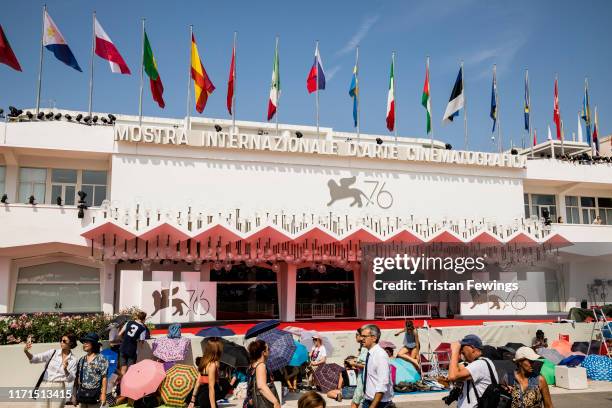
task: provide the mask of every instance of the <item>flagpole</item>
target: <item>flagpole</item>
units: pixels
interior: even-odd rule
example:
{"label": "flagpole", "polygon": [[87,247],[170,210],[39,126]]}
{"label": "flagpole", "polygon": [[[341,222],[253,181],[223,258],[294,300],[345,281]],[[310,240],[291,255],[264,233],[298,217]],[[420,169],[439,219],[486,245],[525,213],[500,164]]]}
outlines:
{"label": "flagpole", "polygon": [[191,100],[191,67],[192,65],[191,56],[193,44],[192,45],[193,31],[193,25],[189,25],[189,33],[190,31],[189,40],[190,44],[189,49],[189,64],[188,75],[187,92],[186,115],[186,131],[190,130],[191,103],[190,98]]}
{"label": "flagpole", "polygon": [[[531,125],[533,116],[532,114],[531,103],[531,95],[529,78],[528,73],[528,69],[526,69],[527,85],[528,92],[529,98],[528,102],[529,104],[529,114],[528,131],[528,135],[530,139],[530,142],[532,146],[531,151],[531,157],[533,160],[534,156],[534,149],[533,138],[532,129]],[[537,136],[537,128],[535,131],[535,135]]]}
{"label": "flagpole", "polygon": [[465,86],[464,64],[463,60],[461,60],[462,83],[462,89],[464,100],[464,107],[463,105],[464,111],[464,142],[465,150],[468,150],[468,141],[467,108],[467,104]]}
{"label": "flagpole", "polygon": [[501,131],[500,109],[499,98],[499,92],[496,74],[496,64],[494,64],[495,86],[496,109],[497,121],[498,144],[499,153],[501,154],[503,151],[503,143]]}
{"label": "flagpole", "polygon": [[[279,128],[278,117],[279,113],[280,97],[280,91],[281,90],[277,89],[277,99],[276,103],[277,103],[275,115],[276,134],[277,138],[279,134]],[[275,54],[276,58],[280,58],[278,56],[279,35],[276,36]],[[280,73],[280,63],[277,64],[279,64],[279,68],[277,72],[277,81],[279,84],[280,80],[279,81]]]}
{"label": "flagpole", "polygon": [[319,126],[319,65],[318,61],[319,53],[319,42],[320,41],[316,40],[315,57],[316,82],[316,123],[317,139],[321,138],[320,137]]}
{"label": "flagpole", "polygon": [[145,18],[142,18],[142,50],[141,55],[140,78],[139,101],[139,126],[142,127],[142,107],[143,87],[143,82],[144,60],[144,50],[145,28]]}
{"label": "flagpole", "polygon": [[38,84],[37,90],[36,107],[36,114],[40,113],[39,112],[40,106],[41,91],[42,81],[43,57],[44,53],[43,52],[43,48],[44,36],[45,16],[47,8],[46,3],[43,7],[42,20],[42,31],[40,43],[40,56],[39,61]]}
{"label": "flagpole", "polygon": [[235,113],[236,108],[235,104],[236,82],[236,57],[237,35],[237,31],[234,31],[233,48],[234,65],[233,74],[233,81],[232,106],[232,131],[235,135],[236,131],[236,111]]}
{"label": "flagpole", "polygon": [[355,72],[356,77],[357,95],[356,94],[357,102],[357,142],[359,145],[360,139],[360,100],[359,79],[358,81],[359,73],[359,47],[357,44],[356,49],[356,74]]}
{"label": "flagpole", "polygon": [[559,97],[558,82],[558,74],[556,74],[557,90],[557,103],[559,107],[559,117],[561,129],[561,155],[564,155],[564,141],[563,126],[561,118],[560,109]]}
{"label": "flagpole", "polygon": [[[528,137],[531,137],[531,133],[530,129],[531,125],[531,114],[530,97],[529,82],[528,73],[528,69],[526,69],[525,72],[525,80],[527,89],[526,91],[529,97],[525,102],[527,106],[529,115],[529,120],[527,124],[527,129],[525,129],[528,133]],[[521,144],[522,142],[522,149],[525,149],[525,144],[524,133],[523,131],[522,139]]]}
{"label": "flagpole", "polygon": [[95,19],[96,13],[94,10],[92,18],[92,44],[90,60],[90,73],[89,90],[89,94],[88,113],[90,117],[92,113],[93,88],[94,63],[95,41]]}
{"label": "flagpole", "polygon": [[397,145],[398,139],[397,133],[398,123],[398,114],[397,116],[398,109],[396,91],[395,93],[396,87],[396,78],[395,71],[396,73],[395,61],[396,53],[394,50],[392,53],[393,79],[393,92],[394,114],[394,133],[395,145]]}
{"label": "flagpole", "polygon": [[[427,56],[426,61],[426,73],[428,82],[429,100],[429,106],[431,107],[432,103],[431,88],[431,83],[429,73],[430,60],[430,56]],[[433,151],[434,134],[433,119],[432,121],[433,116],[432,112],[428,112],[428,113],[430,117],[430,151]]]}

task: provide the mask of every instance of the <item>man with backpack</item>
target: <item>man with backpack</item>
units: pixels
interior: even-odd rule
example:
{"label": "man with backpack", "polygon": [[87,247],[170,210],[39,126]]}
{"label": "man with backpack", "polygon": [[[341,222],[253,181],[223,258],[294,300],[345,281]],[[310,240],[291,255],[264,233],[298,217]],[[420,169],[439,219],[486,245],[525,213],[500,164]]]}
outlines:
{"label": "man with backpack", "polygon": [[[463,389],[458,401],[457,408],[470,408],[475,407],[482,408],[497,407],[500,401],[501,394],[498,377],[495,368],[489,359],[482,357],[482,353],[483,345],[481,339],[475,335],[467,335],[459,342],[451,343],[451,358],[448,377],[449,381],[463,382]],[[467,366],[460,363],[460,356],[463,356],[464,361],[468,363]]]}

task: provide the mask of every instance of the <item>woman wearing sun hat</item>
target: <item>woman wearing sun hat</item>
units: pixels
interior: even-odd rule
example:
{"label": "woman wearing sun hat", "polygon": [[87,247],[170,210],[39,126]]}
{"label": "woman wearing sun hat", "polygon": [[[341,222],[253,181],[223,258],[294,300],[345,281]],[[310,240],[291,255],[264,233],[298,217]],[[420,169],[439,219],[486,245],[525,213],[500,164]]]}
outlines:
{"label": "woman wearing sun hat", "polygon": [[512,403],[511,408],[552,408],[553,406],[548,386],[546,381],[534,368],[534,362],[538,360],[540,356],[534,352],[532,348],[523,346],[516,351],[514,360],[516,367],[513,378],[510,378],[508,382],[512,397]]}
{"label": "woman wearing sun hat", "polygon": [[80,340],[86,355],[80,358],[77,364],[77,371],[74,385],[73,404],[78,403],[80,408],[98,408],[106,403],[107,373],[109,365],[108,361],[100,352],[101,345],[99,336],[95,333],[88,333]]}

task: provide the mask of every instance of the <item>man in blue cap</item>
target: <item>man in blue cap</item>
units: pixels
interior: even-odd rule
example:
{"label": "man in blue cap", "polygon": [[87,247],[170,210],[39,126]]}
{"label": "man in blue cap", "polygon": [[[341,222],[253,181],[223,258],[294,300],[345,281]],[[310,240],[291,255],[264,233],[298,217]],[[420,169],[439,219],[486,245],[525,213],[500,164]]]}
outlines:
{"label": "man in blue cap", "polygon": [[[463,389],[458,401],[458,408],[478,407],[478,400],[492,382],[489,366],[498,383],[497,374],[492,362],[482,356],[482,351],[483,347],[482,340],[476,335],[471,334],[466,336],[459,342],[455,342],[451,344],[451,359],[449,369],[448,379],[452,381],[463,382]],[[463,356],[463,360],[468,363],[467,366],[460,364],[460,357]]]}

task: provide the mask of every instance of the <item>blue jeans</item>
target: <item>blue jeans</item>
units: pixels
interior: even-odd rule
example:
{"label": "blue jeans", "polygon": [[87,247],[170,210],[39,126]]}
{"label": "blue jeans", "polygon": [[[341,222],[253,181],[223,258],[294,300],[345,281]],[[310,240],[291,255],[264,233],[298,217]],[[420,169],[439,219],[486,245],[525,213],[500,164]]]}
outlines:
{"label": "blue jeans", "polygon": [[[361,405],[361,408],[369,408],[372,402],[372,400],[364,399]],[[385,408],[389,403],[390,405],[391,401],[386,401],[384,402],[382,401],[378,403],[377,408]]]}

